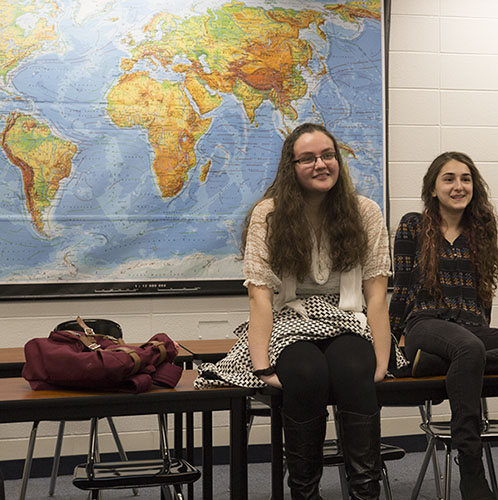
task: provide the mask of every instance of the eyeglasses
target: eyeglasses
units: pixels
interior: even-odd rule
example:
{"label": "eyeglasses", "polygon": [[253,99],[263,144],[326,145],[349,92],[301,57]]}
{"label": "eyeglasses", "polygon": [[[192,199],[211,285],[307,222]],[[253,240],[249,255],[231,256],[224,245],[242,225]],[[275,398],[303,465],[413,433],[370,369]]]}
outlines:
{"label": "eyeglasses", "polygon": [[307,155],[293,161],[304,167],[310,167],[315,165],[318,159],[321,159],[325,163],[330,162],[335,159],[337,159],[337,153],[334,151],[328,151],[318,155]]}

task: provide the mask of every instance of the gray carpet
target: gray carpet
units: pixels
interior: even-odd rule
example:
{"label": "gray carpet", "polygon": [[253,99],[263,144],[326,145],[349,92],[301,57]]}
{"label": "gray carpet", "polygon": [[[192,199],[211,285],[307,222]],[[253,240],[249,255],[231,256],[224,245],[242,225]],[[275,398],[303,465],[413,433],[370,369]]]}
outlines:
{"label": "gray carpet", "polygon": [[[405,500],[409,499],[422,461],[423,453],[409,453],[403,459],[387,463],[394,500]],[[57,481],[56,491],[53,497],[48,496],[48,478],[33,479],[29,481],[26,499],[33,500],[52,499],[61,500],[85,500],[87,496],[86,492],[77,489],[72,485],[71,476],[60,476]],[[249,500],[269,500],[271,487],[270,470],[270,463],[249,464]],[[337,468],[331,467],[325,469],[321,484],[321,494],[324,500],[342,500]],[[228,466],[215,466],[214,475],[214,500],[229,500],[229,489]],[[430,466],[419,497],[420,500],[434,500],[436,496],[434,476]],[[11,480],[5,482],[6,494],[6,500],[15,500],[19,499],[20,480]],[[103,499],[130,499],[135,498],[130,490],[109,491],[104,492]],[[159,488],[142,488],[138,498],[142,500],[156,500],[160,498]],[[459,476],[457,466],[453,463],[452,488],[451,500],[460,500],[460,495],[458,487]],[[195,499],[202,499],[202,485],[200,479],[195,485]],[[496,464],[498,450],[493,449],[493,454]],[[286,486],[286,500],[291,499]],[[386,498],[381,494],[381,499]]]}

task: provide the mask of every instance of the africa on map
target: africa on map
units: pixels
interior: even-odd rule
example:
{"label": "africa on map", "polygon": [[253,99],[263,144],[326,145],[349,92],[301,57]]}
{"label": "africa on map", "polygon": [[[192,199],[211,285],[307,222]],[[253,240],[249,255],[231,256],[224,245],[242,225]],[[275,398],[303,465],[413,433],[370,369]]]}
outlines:
{"label": "africa on map", "polygon": [[248,209],[260,198],[275,174],[284,137],[294,128],[305,121],[323,123],[339,140],[343,157],[358,191],[384,206],[384,123],[381,0],[349,1],[342,3],[293,0],[232,1],[194,0],[0,0],[0,170],[0,284],[131,282],[241,279],[239,252],[241,225]]}

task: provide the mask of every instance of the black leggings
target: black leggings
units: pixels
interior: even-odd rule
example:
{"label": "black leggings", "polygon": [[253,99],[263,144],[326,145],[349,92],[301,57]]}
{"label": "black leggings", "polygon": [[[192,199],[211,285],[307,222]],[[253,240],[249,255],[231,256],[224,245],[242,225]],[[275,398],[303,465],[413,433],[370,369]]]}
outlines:
{"label": "black leggings", "polygon": [[325,414],[327,405],[331,401],[341,410],[367,415],[372,415],[378,410],[378,406],[374,380],[376,361],[372,343],[355,334],[342,334],[341,336],[315,342],[299,341],[285,348],[279,357],[276,366],[276,372],[283,386],[283,412],[297,422],[304,422]]}
{"label": "black leggings", "polygon": [[481,425],[480,402],[485,364],[485,351],[498,348],[498,329],[485,326],[479,327],[463,326],[453,322],[440,319],[415,318],[408,322],[406,338],[406,352],[409,359],[413,360],[418,349],[431,353],[436,354],[450,362],[446,377],[446,386],[452,414],[451,423],[452,445],[465,455],[481,455],[481,441],[480,437]]}

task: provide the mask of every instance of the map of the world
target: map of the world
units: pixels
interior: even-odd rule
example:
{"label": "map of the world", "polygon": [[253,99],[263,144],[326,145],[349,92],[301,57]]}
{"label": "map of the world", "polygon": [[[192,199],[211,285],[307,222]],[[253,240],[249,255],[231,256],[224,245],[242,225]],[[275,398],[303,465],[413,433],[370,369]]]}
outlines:
{"label": "map of the world", "polygon": [[274,177],[284,136],[302,122],[323,123],[338,139],[344,159],[358,191],[384,206],[384,155],[382,33],[380,1],[253,0],[228,2],[205,0],[0,0],[0,284],[238,279],[242,276],[239,255],[241,224],[249,208],[258,200]]}

